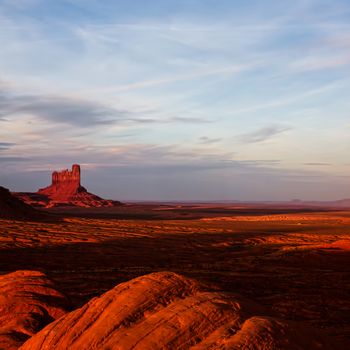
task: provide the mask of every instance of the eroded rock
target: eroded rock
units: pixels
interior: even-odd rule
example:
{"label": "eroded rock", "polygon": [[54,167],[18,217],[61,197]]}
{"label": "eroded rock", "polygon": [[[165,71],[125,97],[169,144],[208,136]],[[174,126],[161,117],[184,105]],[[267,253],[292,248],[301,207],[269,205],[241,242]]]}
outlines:
{"label": "eroded rock", "polygon": [[56,290],[51,281],[42,272],[34,271],[22,270],[0,276],[0,349],[8,350],[17,349],[22,343],[40,330],[45,326],[65,314],[68,307],[68,302],[65,296]]}
{"label": "eroded rock", "polygon": [[81,185],[81,172],[80,165],[74,164],[71,171],[67,169],[60,171],[54,171],[52,174],[52,184],[37,191],[37,193],[19,192],[14,194],[25,202],[34,206],[41,206],[49,208],[55,206],[68,206],[91,207],[110,207],[120,205],[120,202],[111,200],[106,200],[98,196],[88,192],[86,188]]}
{"label": "eroded rock", "polygon": [[265,311],[257,305],[237,295],[207,290],[195,281],[171,272],[159,272],[140,277],[119,285],[99,297],[93,299],[81,308],[69,313],[46,327],[23,345],[21,350],[108,349],[225,349],[310,349],[337,349],[337,346],[316,332],[304,326],[263,315]]}

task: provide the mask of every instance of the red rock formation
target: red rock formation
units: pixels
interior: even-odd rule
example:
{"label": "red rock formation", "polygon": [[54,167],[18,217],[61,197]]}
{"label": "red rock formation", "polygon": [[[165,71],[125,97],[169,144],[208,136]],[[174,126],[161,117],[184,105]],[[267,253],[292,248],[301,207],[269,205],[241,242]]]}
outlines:
{"label": "red rock formation", "polygon": [[42,194],[48,196],[52,200],[62,202],[66,202],[71,200],[75,196],[79,193],[83,192],[87,192],[85,188],[81,186],[80,171],[80,166],[75,163],[72,167],[72,172],[67,169],[60,172],[54,171],[52,174],[52,184],[45,188],[39,189],[38,194]]}
{"label": "red rock formation", "polygon": [[143,276],[121,284],[99,297],[93,299],[81,308],[69,313],[46,327],[26,342],[20,350],[48,350],[121,349],[125,350],[132,349],[239,349],[265,350],[286,349],[294,350],[301,349],[340,349],[337,345],[314,330],[303,325],[264,316],[264,310],[257,305],[237,295],[207,290],[195,281],[170,272],[160,272]]}
{"label": "red rock formation", "polygon": [[[116,205],[120,205],[120,202],[103,199],[87,191],[85,187],[81,186],[81,172],[79,164],[73,164],[71,172],[67,169],[59,172],[55,171],[52,174],[52,182],[50,186],[38,190],[37,195],[47,196],[48,200],[46,207],[65,205],[69,205],[87,207],[110,207]],[[26,196],[22,194],[18,194],[18,196],[22,196],[23,199],[29,198],[28,200],[35,201],[35,196]]]}
{"label": "red rock formation", "polygon": [[13,350],[18,348],[22,343],[49,323],[62,316],[66,313],[68,302],[66,298],[54,288],[53,284],[43,273],[35,271],[17,271],[15,272],[0,276],[0,349]]}

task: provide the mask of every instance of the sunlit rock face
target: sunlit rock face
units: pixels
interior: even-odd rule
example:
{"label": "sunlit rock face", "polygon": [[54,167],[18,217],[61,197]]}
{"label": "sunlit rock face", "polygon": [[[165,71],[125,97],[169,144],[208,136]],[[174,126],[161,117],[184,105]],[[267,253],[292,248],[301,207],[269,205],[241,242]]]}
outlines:
{"label": "sunlit rock face", "polygon": [[263,308],[238,295],[209,290],[196,281],[171,272],[159,272],[143,276],[121,284],[99,297],[93,299],[82,307],[65,315],[56,321],[50,324],[26,342],[20,350],[62,350],[107,349],[111,350],[146,349],[203,349],[250,349],[254,350],[299,349],[340,349],[337,345],[327,339],[316,331],[303,325],[267,316]]}
{"label": "sunlit rock face", "polygon": [[[120,205],[120,202],[110,200],[106,200],[93,194],[88,192],[81,184],[81,172],[80,165],[74,164],[71,170],[66,169],[62,171],[54,171],[52,174],[52,182],[50,186],[41,189],[35,194],[44,196],[48,199],[45,205],[47,207],[65,205],[69,205],[85,207],[109,207],[117,205]],[[22,198],[25,200],[35,200],[35,195],[27,195]]]}
{"label": "sunlit rock face", "polygon": [[0,349],[13,350],[17,349],[23,342],[32,336],[45,326],[60,317],[64,315],[69,307],[69,303],[66,297],[58,291],[50,280],[42,272],[34,271],[22,270],[0,276]]}
{"label": "sunlit rock face", "polygon": [[87,190],[81,186],[81,172],[79,164],[73,164],[71,172],[67,169],[59,172],[55,171],[52,174],[52,184],[49,186],[38,190],[38,194],[42,194],[48,196],[52,200],[60,202],[68,202],[76,199],[79,193],[87,193]]}

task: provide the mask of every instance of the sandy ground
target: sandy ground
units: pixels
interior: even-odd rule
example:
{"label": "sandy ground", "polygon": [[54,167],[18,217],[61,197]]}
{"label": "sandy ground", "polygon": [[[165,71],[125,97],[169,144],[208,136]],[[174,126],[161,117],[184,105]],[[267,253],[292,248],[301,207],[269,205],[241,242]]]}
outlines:
{"label": "sandy ground", "polygon": [[225,206],[145,206],[139,205],[112,210],[83,212],[78,210],[60,209],[55,212],[65,211],[65,221],[54,223],[27,222],[0,220],[0,274],[22,269],[40,270],[46,273],[71,300],[74,308],[83,304],[91,298],[113,287],[120,282],[152,272],[169,270],[192,277],[223,290],[241,294],[273,309],[276,315],[288,319],[304,321],[343,341],[350,341],[350,211],[317,211],[297,209],[250,209]]}

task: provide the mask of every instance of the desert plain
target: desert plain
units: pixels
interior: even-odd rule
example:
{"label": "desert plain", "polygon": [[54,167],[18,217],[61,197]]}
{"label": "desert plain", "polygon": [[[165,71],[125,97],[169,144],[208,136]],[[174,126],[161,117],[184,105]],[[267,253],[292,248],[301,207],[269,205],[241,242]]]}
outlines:
{"label": "desert plain", "polygon": [[0,220],[0,276],[19,270],[42,271],[68,301],[68,310],[74,310],[119,284],[150,273],[170,271],[197,281],[214,291],[238,294],[266,308],[268,315],[284,320],[289,320],[311,326],[345,349],[350,342],[350,210],[340,209],[290,207],[280,208],[270,206],[226,204],[135,203],[112,208],[55,208],[47,209],[52,215],[52,221],[34,221]]}

